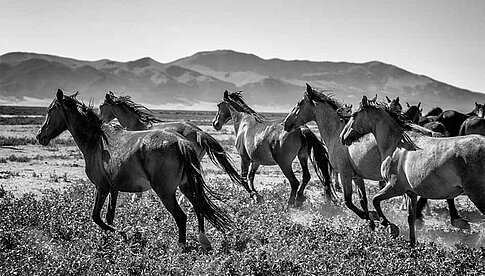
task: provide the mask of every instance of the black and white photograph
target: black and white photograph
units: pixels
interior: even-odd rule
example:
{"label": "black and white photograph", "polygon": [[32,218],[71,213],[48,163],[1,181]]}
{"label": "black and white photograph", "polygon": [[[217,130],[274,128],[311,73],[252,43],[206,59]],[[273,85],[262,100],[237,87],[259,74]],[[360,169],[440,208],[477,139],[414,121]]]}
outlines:
{"label": "black and white photograph", "polygon": [[419,0],[264,0],[258,1],[82,0],[0,0],[0,275],[485,275],[485,0]]}

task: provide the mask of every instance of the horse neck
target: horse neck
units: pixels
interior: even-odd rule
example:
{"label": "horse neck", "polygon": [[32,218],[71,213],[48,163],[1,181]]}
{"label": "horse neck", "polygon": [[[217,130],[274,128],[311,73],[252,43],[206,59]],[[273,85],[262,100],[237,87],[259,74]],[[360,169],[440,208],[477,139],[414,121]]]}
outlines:
{"label": "horse neck", "polygon": [[335,109],[326,103],[317,103],[317,106],[313,108],[315,108],[315,120],[317,124],[322,138],[328,146],[333,148],[334,145],[340,145],[339,135],[345,125],[339,118]]}
{"label": "horse neck", "polygon": [[145,130],[148,128],[146,124],[142,122],[140,117],[137,113],[130,109],[126,107],[118,107],[120,108],[115,108],[115,115],[118,120],[122,126],[123,126],[128,130],[136,131],[139,130]]}
{"label": "horse neck", "polygon": [[71,134],[75,142],[79,148],[82,153],[85,160],[86,166],[86,171],[87,173],[90,169],[100,165],[102,144],[102,139],[101,135],[95,135],[90,132],[91,127],[88,123],[86,118],[80,114],[74,114],[68,113],[66,115],[68,130]]}
{"label": "horse neck", "polygon": [[243,119],[243,118],[247,117],[244,115],[251,116],[242,112],[237,111],[231,107],[229,107],[229,108],[231,115],[231,119],[233,123],[234,127],[234,132],[235,130],[236,136],[238,134],[240,125]]}
{"label": "horse neck", "polygon": [[398,146],[400,144],[404,130],[396,123],[389,118],[384,118],[380,116],[375,116],[368,121],[372,123],[372,132],[375,137],[381,155],[383,161],[387,156],[391,156]]}

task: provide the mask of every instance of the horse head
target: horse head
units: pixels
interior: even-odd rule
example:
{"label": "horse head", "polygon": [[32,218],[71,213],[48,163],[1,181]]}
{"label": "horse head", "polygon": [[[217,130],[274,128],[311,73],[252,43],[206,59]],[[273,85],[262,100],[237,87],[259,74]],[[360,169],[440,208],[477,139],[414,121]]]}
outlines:
{"label": "horse head", "polygon": [[67,129],[67,126],[65,118],[66,115],[65,112],[66,107],[63,105],[66,98],[74,98],[78,95],[76,93],[70,96],[65,96],[62,90],[58,89],[56,96],[50,104],[48,108],[46,116],[44,121],[41,127],[37,133],[36,138],[42,146],[48,145],[51,140],[58,136]]}
{"label": "horse head", "polygon": [[224,99],[228,98],[228,93],[230,93],[226,90],[223,95],[223,100],[217,104],[218,110],[216,114],[216,115],[212,121],[213,128],[216,130],[221,130],[223,125],[227,123],[231,118],[231,113],[228,104]]}
{"label": "horse head", "polygon": [[284,128],[286,131],[290,131],[308,122],[315,120],[314,108],[316,104],[311,98],[311,93],[313,93],[313,90],[309,84],[306,84],[307,88],[302,98],[297,103],[286,117],[284,121]]}

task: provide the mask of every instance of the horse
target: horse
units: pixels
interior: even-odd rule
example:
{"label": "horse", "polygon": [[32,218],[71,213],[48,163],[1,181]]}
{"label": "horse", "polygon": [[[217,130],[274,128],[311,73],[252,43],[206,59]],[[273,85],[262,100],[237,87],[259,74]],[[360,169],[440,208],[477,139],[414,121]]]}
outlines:
{"label": "horse", "polygon": [[[302,98],[288,115],[285,120],[285,130],[290,130],[293,128],[311,121],[316,121],[322,138],[328,146],[330,159],[333,168],[340,174],[344,193],[345,205],[361,218],[369,220],[369,224],[373,229],[373,222],[369,218],[374,215],[374,212],[368,211],[365,187],[363,179],[367,179],[379,181],[379,187],[385,187],[380,172],[381,157],[375,139],[371,134],[363,136],[361,140],[349,147],[343,146],[339,141],[338,135],[344,127],[350,116],[349,110],[341,103],[330,96],[326,95],[322,92],[315,91],[309,84]],[[454,206],[453,200],[448,201],[450,213],[451,224],[456,227],[463,228],[469,228],[466,222],[459,215]],[[361,210],[352,203],[352,178],[359,189],[360,203],[363,210]],[[420,201],[418,212],[422,218],[422,210],[425,206],[426,200],[425,198]],[[420,129],[421,132],[431,136],[433,133]],[[374,97],[371,101],[376,101],[378,97]],[[391,107],[393,111],[397,109]]]}
{"label": "horse", "polygon": [[198,155],[200,161],[206,153],[211,161],[218,167],[223,169],[228,175],[232,181],[241,186],[251,195],[251,191],[247,183],[239,174],[233,166],[231,159],[219,142],[209,134],[200,129],[198,126],[190,122],[177,122],[161,123],[161,120],[155,117],[151,111],[142,105],[132,101],[130,96],[116,96],[111,91],[106,93],[104,101],[99,107],[101,117],[106,123],[116,118],[122,126],[129,130],[135,131],[161,129],[175,132],[183,136],[190,141]]}
{"label": "horse", "polygon": [[433,108],[424,115],[425,117],[432,116],[436,116],[440,115],[443,111],[442,108],[438,107],[435,107]]}
{"label": "horse", "polygon": [[483,104],[479,104],[475,101],[475,108],[472,112],[477,115],[475,116],[471,116],[463,122],[460,128],[459,135],[478,134],[485,135],[485,117],[484,119],[485,114],[484,109],[485,109]]}
{"label": "horse", "polygon": [[[177,186],[193,205],[198,221],[199,241],[204,252],[212,247],[205,233],[204,219],[206,218],[216,229],[223,231],[231,227],[231,220],[224,210],[214,204],[209,195],[216,196],[207,186],[201,173],[201,166],[196,152],[189,141],[175,133],[162,130],[140,131],[127,131],[121,128],[103,124],[101,118],[96,114],[91,106],[87,106],[76,99],[77,93],[68,97],[59,89],[55,97],[49,106],[44,122],[35,137],[41,145],[48,145],[50,141],[66,130],[70,132],[83,155],[85,162],[85,171],[89,179],[96,186],[95,202],[92,214],[93,221],[105,231],[116,231],[113,225],[118,192],[141,192],[153,189],[164,205],[174,218],[178,227],[178,242],[184,251],[186,247],[186,223],[187,217],[178,204],[175,197]],[[101,219],[100,212],[109,193],[111,197],[106,215],[106,223]]]}
{"label": "horse", "polygon": [[[454,199],[447,199],[447,202],[450,215],[451,223],[454,226],[463,229],[470,229],[469,223],[460,216],[456,208],[455,204]],[[416,105],[411,106],[407,101],[406,104],[408,108],[404,113],[397,115],[402,115],[404,119],[414,124],[418,124],[420,119],[422,110],[420,108],[421,101]],[[416,216],[417,220],[423,220],[423,215],[422,211],[427,204],[427,199],[423,197],[420,197],[417,202]],[[438,122],[432,122],[425,125],[424,127],[435,132],[442,134],[444,138],[447,130],[439,128],[439,126],[445,126]],[[403,201],[401,205],[401,209],[405,209],[407,205],[407,197],[403,196]],[[387,104],[390,110],[394,112],[395,108]],[[431,135],[421,132],[424,134],[429,136],[440,137],[437,135]],[[418,126],[413,126],[414,129]],[[376,102],[374,99],[372,102]]]}
{"label": "horse", "polygon": [[[368,221],[372,230],[374,227],[373,218],[376,218],[375,212],[369,211],[367,201],[364,179],[368,179],[378,181],[382,181],[382,179],[379,168],[381,161],[380,153],[374,138],[371,134],[365,136],[357,143],[349,147],[346,147],[340,144],[338,135],[343,128],[350,115],[343,104],[332,97],[322,92],[315,91],[309,84],[306,84],[306,90],[303,97],[286,117],[284,121],[284,129],[289,132],[308,122],[315,121],[317,125],[322,138],[327,146],[329,158],[332,167],[339,173],[344,195],[344,201],[347,207],[361,218]],[[352,185],[352,179],[355,183],[359,192],[361,209],[354,205],[352,201],[353,188]]]}
{"label": "horse", "polygon": [[376,139],[383,161],[381,167],[381,173],[386,182],[386,186],[373,197],[373,204],[381,219],[382,226],[390,226],[393,237],[399,233],[399,229],[385,217],[380,206],[380,201],[407,193],[410,199],[408,219],[411,246],[415,244],[416,239],[414,227],[416,216],[417,195],[433,199],[442,199],[453,198],[463,193],[467,195],[474,204],[481,212],[485,214],[485,137],[474,135],[444,138],[428,137],[410,130],[410,125],[384,106],[370,102],[364,96],[358,110],[353,113],[352,117],[340,134],[340,140],[343,145],[351,145],[360,141],[361,137],[373,133]]}
{"label": "horse", "polygon": [[387,102],[386,104],[390,107],[392,111],[398,114],[400,114],[402,111],[402,104],[401,106],[399,96],[394,99],[391,100],[387,95],[386,98]]}
{"label": "horse", "polygon": [[[254,188],[254,178],[259,165],[269,166],[278,165],[289,182],[291,187],[291,191],[287,206],[300,207],[305,199],[304,190],[311,177],[308,168],[308,158],[313,150],[313,157],[312,162],[318,176],[324,185],[326,197],[333,201],[337,199],[332,187],[330,175],[332,170],[328,162],[327,151],[324,144],[306,127],[298,128],[290,132],[283,131],[282,120],[269,121],[249,107],[244,101],[240,92],[230,93],[226,90],[223,94],[223,100],[217,104],[218,110],[212,122],[214,129],[220,130],[222,126],[232,119],[236,136],[235,146],[241,158],[241,164],[242,176],[248,178],[250,188],[257,194]],[[292,163],[297,155],[303,174],[301,186],[293,171]]]}
{"label": "horse", "polygon": [[408,109],[402,114],[406,117],[406,118],[416,124],[420,123],[419,122],[420,117],[422,117],[422,109],[420,108],[421,102],[418,103],[418,105],[415,105],[411,106],[407,101],[406,103]]}

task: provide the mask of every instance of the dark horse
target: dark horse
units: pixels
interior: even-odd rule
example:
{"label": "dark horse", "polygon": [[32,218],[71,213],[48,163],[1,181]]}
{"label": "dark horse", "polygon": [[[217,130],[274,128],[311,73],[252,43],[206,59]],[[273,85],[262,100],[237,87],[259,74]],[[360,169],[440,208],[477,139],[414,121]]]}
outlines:
{"label": "dark horse", "polygon": [[484,119],[485,114],[484,105],[482,104],[475,103],[475,108],[474,113],[478,116],[471,116],[463,122],[460,128],[460,130],[459,135],[478,134],[485,135],[485,117]]}
{"label": "dark horse", "polygon": [[194,148],[198,154],[199,160],[207,153],[210,160],[218,167],[223,169],[234,182],[242,186],[250,193],[252,193],[246,181],[242,178],[234,167],[230,158],[220,143],[208,133],[202,130],[196,125],[190,122],[177,122],[161,123],[161,120],[155,117],[151,111],[142,105],[132,101],[130,96],[115,96],[111,91],[106,93],[104,101],[100,106],[100,114],[104,121],[110,121],[117,118],[121,125],[127,129],[132,131],[161,129],[162,130],[173,131],[183,136],[192,143]]}
{"label": "dark horse", "polygon": [[[104,124],[92,108],[85,105],[76,99],[76,95],[66,96],[58,89],[56,97],[49,106],[45,121],[38,132],[36,138],[43,145],[48,145],[51,139],[56,137],[66,130],[70,132],[83,155],[86,165],[85,172],[96,188],[96,197],[92,217],[95,223],[100,226],[103,230],[114,231],[113,223],[118,192],[141,192],[153,189],[162,201],[164,205],[174,218],[178,227],[179,233],[178,241],[184,248],[186,244],[186,223],[187,217],[178,204],[175,197],[177,186],[193,205],[198,221],[199,239],[203,251],[210,249],[211,245],[205,234],[204,217],[219,230],[227,229],[231,221],[224,211],[215,205],[209,198],[209,194],[213,194],[206,185],[202,175],[199,160],[196,152],[188,141],[178,134],[161,130],[132,132]],[[111,197],[106,215],[107,224],[101,219],[100,212],[109,193]]]}
{"label": "dark horse", "polygon": [[[310,179],[307,161],[313,148],[315,170],[326,188],[326,196],[334,201],[335,196],[332,190],[330,176],[331,170],[325,146],[307,127],[298,128],[288,133],[283,129],[282,120],[272,121],[267,121],[259,114],[250,108],[243,100],[240,92],[229,93],[226,89],[223,95],[223,99],[218,105],[218,111],[213,121],[213,127],[219,131],[225,123],[232,119],[236,135],[236,147],[241,158],[242,177],[248,177],[250,188],[256,193],[253,183],[256,172],[260,165],[278,165],[290,183],[291,191],[288,206],[300,206],[305,199],[304,190]],[[301,185],[295,176],[291,166],[297,155],[303,172],[303,177]]]}
{"label": "dark horse", "polygon": [[436,117],[435,121],[442,123],[446,128],[448,132],[450,137],[458,136],[460,132],[460,129],[464,121],[470,117],[470,116],[474,116],[483,117],[483,105],[479,104],[475,102],[475,108],[470,112],[466,114],[461,113],[457,111],[451,110],[447,110],[442,113]]}

